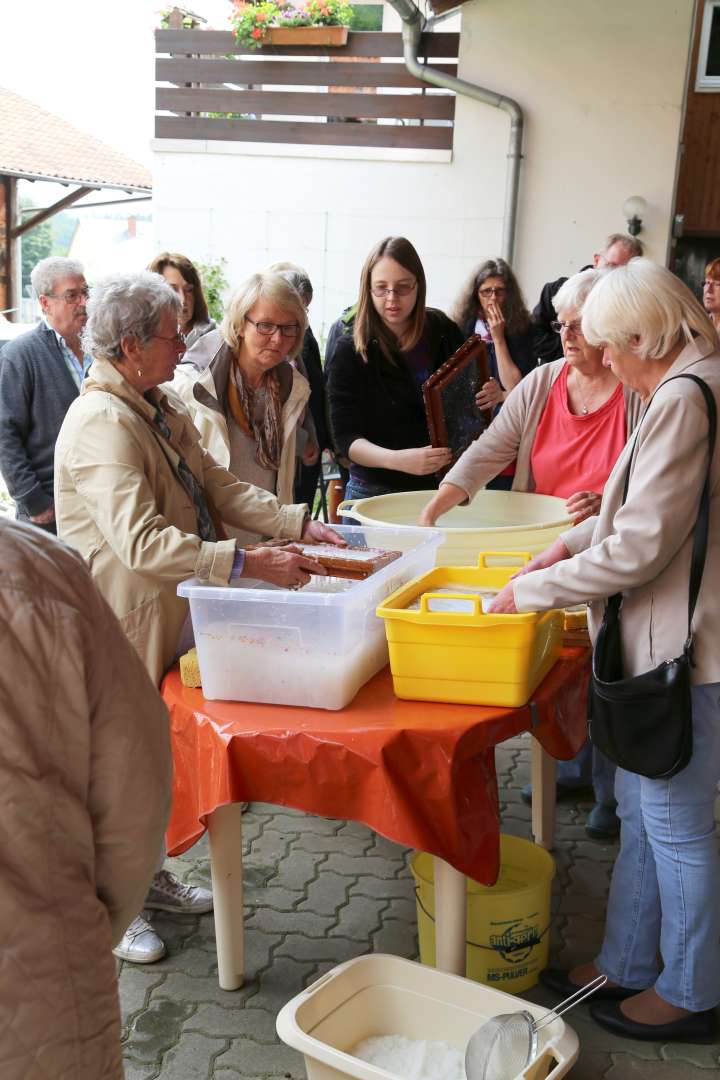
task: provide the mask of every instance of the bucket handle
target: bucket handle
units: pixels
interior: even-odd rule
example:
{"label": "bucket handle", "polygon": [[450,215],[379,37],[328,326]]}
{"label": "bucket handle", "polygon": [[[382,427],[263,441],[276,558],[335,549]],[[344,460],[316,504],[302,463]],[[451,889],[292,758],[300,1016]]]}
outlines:
{"label": "bucket handle", "polygon": [[[519,568],[528,564],[531,560],[533,556],[528,552],[516,551],[501,551],[492,550],[480,552],[478,556],[478,569],[488,569],[509,566],[516,566]],[[488,558],[494,560],[491,566],[488,566]],[[498,559],[510,560],[503,562],[497,562]]]}
{"label": "bucket handle", "polygon": [[341,500],[336,509],[336,516],[341,516],[348,517],[362,523],[362,519],[358,512],[354,510],[355,503],[361,500],[349,498]]}
{"label": "bucket handle", "polygon": [[[420,894],[420,886],[415,885],[415,891],[416,901],[418,906],[434,926],[436,918],[427,910],[422,901]],[[494,953],[498,951],[495,947],[474,941],[466,937],[465,944]],[[546,927],[538,936],[537,940],[532,943],[534,947],[539,944],[551,928],[552,922],[552,915],[551,920]]]}
{"label": "bucket handle", "polygon": [[[469,615],[476,618],[483,614],[481,603],[481,597],[472,593],[465,593],[460,590],[455,591],[449,590],[435,591],[422,594],[420,601],[420,609],[422,614],[430,615],[437,614],[441,615],[443,620],[455,617],[465,618]],[[469,606],[471,610],[441,611],[430,606],[430,602],[434,600],[441,600],[464,601]]]}

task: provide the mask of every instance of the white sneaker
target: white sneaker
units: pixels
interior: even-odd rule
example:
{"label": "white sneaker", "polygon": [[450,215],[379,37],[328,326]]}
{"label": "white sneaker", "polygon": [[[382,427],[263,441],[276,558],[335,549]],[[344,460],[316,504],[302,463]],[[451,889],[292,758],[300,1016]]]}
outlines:
{"label": "white sneaker", "polygon": [[162,870],[156,873],[144,903],[145,908],[175,913],[193,914],[197,915],[206,913],[211,911],[213,907],[213,899],[212,894],[209,890],[199,887],[185,884],[169,871]]}
{"label": "white sneaker", "polygon": [[139,964],[147,964],[155,962],[165,955],[165,945],[149,923],[139,915],[131,923],[120,942],[112,951],[117,958]]}

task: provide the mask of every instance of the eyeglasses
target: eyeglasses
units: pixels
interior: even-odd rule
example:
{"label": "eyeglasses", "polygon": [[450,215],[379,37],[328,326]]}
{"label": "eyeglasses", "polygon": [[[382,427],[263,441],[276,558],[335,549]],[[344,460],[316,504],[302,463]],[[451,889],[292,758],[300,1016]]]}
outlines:
{"label": "eyeglasses", "polygon": [[151,339],[156,339],[170,342],[184,349],[186,348],[187,340],[184,334],[178,332],[173,337],[167,337],[155,334],[156,335],[151,335]]}
{"label": "eyeglasses", "polygon": [[567,333],[582,336],[581,321],[577,319],[576,321],[570,322],[554,321],[550,323],[551,328],[558,334]]}
{"label": "eyeglasses", "polygon": [[720,280],[716,279],[705,279],[702,284],[704,288],[720,288]]}
{"label": "eyeglasses", "polygon": [[89,288],[86,286],[82,288],[67,290],[60,294],[49,293],[43,294],[49,298],[59,299],[69,304],[73,304],[82,299],[87,299],[89,295]]}
{"label": "eyeglasses", "polygon": [[417,286],[417,281],[411,283],[401,283],[393,287],[387,287],[383,285],[371,286],[370,290],[373,296],[380,298],[388,296],[391,294],[401,297],[409,295]]}
{"label": "eyeglasses", "polygon": [[503,295],[507,293],[507,288],[504,286],[498,286],[496,287],[485,287],[479,289],[479,295],[484,298],[488,298],[494,295]]}
{"label": "eyeglasses", "polygon": [[279,324],[266,321],[255,321],[246,315],[246,321],[252,324],[260,335],[271,338],[278,330],[283,338],[293,338],[297,336],[300,330],[300,325],[297,323]]}

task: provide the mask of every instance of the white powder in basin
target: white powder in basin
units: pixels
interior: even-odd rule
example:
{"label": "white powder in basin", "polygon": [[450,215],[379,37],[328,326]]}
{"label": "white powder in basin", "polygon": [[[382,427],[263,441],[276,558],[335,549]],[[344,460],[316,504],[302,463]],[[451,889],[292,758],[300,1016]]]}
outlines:
{"label": "white powder in basin", "polygon": [[404,1080],[466,1080],[463,1053],[449,1043],[437,1041],[413,1040],[400,1035],[388,1035],[367,1038],[359,1043],[349,1052],[354,1056]]}

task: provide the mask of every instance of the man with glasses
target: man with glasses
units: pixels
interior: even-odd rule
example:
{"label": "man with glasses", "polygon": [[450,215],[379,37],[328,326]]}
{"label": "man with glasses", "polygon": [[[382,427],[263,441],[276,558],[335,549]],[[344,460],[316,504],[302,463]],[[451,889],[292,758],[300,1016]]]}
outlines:
{"label": "man with glasses", "polygon": [[31,284],[39,300],[43,317],[34,329],[14,339],[5,346],[0,357],[0,470],[16,507],[16,517],[52,533],[56,532],[53,492],[54,451],[58,434],[68,408],[77,396],[91,361],[83,352],[80,336],[85,324],[88,289],[81,263],[65,258],[51,257],[40,261],[31,272]]}
{"label": "man with glasses", "polygon": [[[556,317],[553,299],[555,295],[568,278],[562,277],[543,285],[539,301],[532,313],[532,321],[535,329],[534,344],[540,363],[548,363],[561,357],[563,353],[560,337],[551,326]],[[628,234],[614,233],[608,237],[602,250],[594,254],[592,263],[582,267],[582,270],[594,268],[599,269],[609,269],[624,265],[633,258],[643,256],[644,246],[638,238]]]}

